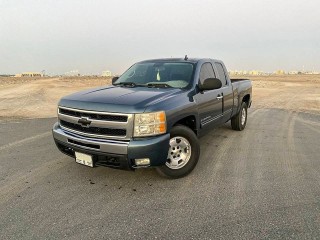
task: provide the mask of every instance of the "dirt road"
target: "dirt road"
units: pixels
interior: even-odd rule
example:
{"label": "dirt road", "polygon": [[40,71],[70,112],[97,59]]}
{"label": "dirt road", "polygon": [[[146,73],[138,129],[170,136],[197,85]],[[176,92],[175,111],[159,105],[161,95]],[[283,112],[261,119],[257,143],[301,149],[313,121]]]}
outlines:
{"label": "dirt road", "polygon": [[320,146],[318,141],[320,133],[320,115],[276,109],[250,109],[247,128],[242,132],[233,131],[228,123],[201,139],[201,158],[195,170],[187,177],[177,180],[169,180],[159,177],[154,170],[148,169],[130,172],[105,168],[90,168],[76,164],[74,160],[61,154],[55,147],[49,130],[56,119],[20,120],[0,121],[0,194],[0,239],[155,239],[313,239],[320,237],[319,199],[320,193]]}

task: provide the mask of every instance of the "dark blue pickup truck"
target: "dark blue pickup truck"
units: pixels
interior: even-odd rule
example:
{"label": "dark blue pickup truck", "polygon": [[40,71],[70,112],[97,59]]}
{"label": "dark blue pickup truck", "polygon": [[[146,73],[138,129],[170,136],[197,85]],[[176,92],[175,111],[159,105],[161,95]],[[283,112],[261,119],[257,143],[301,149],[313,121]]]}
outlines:
{"label": "dark blue pickup truck", "polygon": [[60,151],[74,158],[78,163],[92,167],[101,166],[132,170],[137,168],[154,167],[163,175],[172,178],[183,177],[192,171],[196,165],[200,156],[200,148],[198,138],[210,130],[223,124],[230,120],[232,129],[240,131],[245,128],[247,121],[247,109],[251,106],[252,96],[252,86],[250,80],[242,79],[230,79],[227,71],[222,61],[211,59],[190,59],[186,57],[179,59],[158,59],[139,62],[130,67],[122,76],[113,78],[112,85],[84,91],[67,96],[61,99],[58,105],[58,121],[53,127],[53,136],[56,144]]}

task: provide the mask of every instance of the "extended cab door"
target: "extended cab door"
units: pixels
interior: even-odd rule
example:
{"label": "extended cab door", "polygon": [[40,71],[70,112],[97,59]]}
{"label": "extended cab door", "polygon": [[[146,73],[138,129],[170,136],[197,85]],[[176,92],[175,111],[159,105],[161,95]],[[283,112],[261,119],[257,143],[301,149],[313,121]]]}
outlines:
{"label": "extended cab door", "polygon": [[223,113],[222,111],[223,117],[222,115],[223,122],[230,120],[233,108],[234,102],[233,90],[231,82],[228,76],[228,74],[223,63],[219,62],[216,61],[214,64],[217,70],[218,77],[221,81],[222,82],[222,86],[221,90],[223,95],[222,103],[223,101]]}
{"label": "extended cab door", "polygon": [[[213,90],[208,90],[197,93],[194,98],[198,106],[198,109],[200,121],[200,126],[202,129],[211,128],[220,124],[223,123],[222,116],[222,98],[223,98],[221,89],[217,89]],[[199,78],[200,85],[206,78],[216,78],[216,75],[210,62],[206,62],[202,64],[200,71]]]}

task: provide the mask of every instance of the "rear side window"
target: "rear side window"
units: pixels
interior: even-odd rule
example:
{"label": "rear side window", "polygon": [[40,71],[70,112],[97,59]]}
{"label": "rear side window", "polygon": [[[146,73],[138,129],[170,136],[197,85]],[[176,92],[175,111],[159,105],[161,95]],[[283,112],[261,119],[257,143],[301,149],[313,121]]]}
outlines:
{"label": "rear side window", "polygon": [[204,80],[208,78],[215,78],[216,76],[215,74],[212,66],[211,63],[205,63],[201,66],[200,75],[200,83],[203,83]]}
{"label": "rear side window", "polygon": [[222,83],[222,86],[225,86],[227,83],[227,79],[226,74],[222,65],[223,64],[217,63],[214,64],[216,65],[219,77]]}

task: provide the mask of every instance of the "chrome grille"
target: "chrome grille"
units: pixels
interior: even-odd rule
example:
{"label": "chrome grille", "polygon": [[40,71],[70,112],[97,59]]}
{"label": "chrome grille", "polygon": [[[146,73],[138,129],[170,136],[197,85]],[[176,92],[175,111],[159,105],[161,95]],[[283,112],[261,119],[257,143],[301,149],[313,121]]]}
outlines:
{"label": "chrome grille", "polygon": [[[128,140],[132,137],[133,125],[133,114],[112,113],[108,112],[102,112],[82,110],[63,107],[58,107],[58,115],[59,121],[61,128],[67,131],[81,135],[89,137],[101,138],[112,139],[124,139]],[[85,126],[83,122],[79,121],[85,119],[84,123],[85,122],[89,122]]]}
{"label": "chrome grille", "polygon": [[78,124],[76,124],[64,121],[65,120],[60,120],[60,122],[61,126],[79,131],[86,133],[93,134],[109,135],[116,136],[126,136],[126,130],[124,129],[113,129],[109,128],[91,127],[84,127]]}
{"label": "chrome grille", "polygon": [[99,120],[112,121],[123,122],[127,122],[128,118],[128,116],[120,115],[101,114],[96,113],[82,112],[77,111],[63,108],[59,108],[59,113],[70,116],[79,117],[87,117],[91,119]]}

